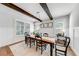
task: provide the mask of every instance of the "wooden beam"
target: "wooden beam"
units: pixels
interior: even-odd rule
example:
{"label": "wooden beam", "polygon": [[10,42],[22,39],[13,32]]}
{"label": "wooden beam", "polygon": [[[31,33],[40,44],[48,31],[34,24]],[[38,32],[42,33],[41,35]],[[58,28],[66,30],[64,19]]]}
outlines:
{"label": "wooden beam", "polygon": [[46,3],[40,3],[41,6],[47,14],[51,21],[52,19],[53,21],[53,18],[48,7]]}
{"label": "wooden beam", "polygon": [[36,19],[37,20],[41,22],[43,21],[41,20],[28,12],[15,5],[11,3],[0,3],[8,7],[17,11],[21,13],[29,16]]}

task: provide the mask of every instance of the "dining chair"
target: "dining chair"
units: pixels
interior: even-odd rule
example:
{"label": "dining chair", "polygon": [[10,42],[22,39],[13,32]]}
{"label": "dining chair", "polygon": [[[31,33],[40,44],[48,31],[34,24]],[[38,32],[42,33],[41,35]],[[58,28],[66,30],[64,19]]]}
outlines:
{"label": "dining chair", "polygon": [[[43,33],[43,37],[49,37],[48,33]],[[45,49],[46,50],[48,44],[47,44],[44,42],[46,44]]]}
{"label": "dining chair", "polygon": [[29,34],[27,33],[26,32],[25,39],[25,44],[27,44],[27,46],[32,44],[35,45],[35,40],[31,38]]}
{"label": "dining chair", "polygon": [[42,40],[42,37],[38,36],[35,36],[36,42],[36,51],[37,51],[39,47],[41,50],[41,55],[45,49],[46,51],[46,42],[45,44]]}
{"label": "dining chair", "polygon": [[66,42],[65,36],[58,33],[56,36],[57,36],[57,38],[56,43],[60,45],[64,44],[65,46]]}
{"label": "dining chair", "polygon": [[65,44],[59,45],[56,43],[55,46],[55,56],[58,56],[58,54],[67,56],[67,52],[70,42],[70,37],[67,37],[65,36],[66,43],[65,41],[62,41],[66,44],[64,45]]}
{"label": "dining chair", "polygon": [[29,38],[27,37],[31,36],[26,32],[24,33],[25,37],[25,45],[26,43],[28,47],[28,40]]}
{"label": "dining chair", "polygon": [[44,37],[48,37],[48,33],[44,33],[43,35]]}

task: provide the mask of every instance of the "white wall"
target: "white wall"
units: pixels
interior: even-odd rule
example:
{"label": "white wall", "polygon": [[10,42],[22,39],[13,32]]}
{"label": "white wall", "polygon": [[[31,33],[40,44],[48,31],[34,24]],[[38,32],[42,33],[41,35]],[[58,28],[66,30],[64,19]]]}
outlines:
{"label": "white wall", "polygon": [[77,4],[75,8],[73,10],[70,15],[70,23],[69,28],[70,26],[69,34],[71,38],[71,46],[77,55],[79,55],[79,46],[78,48],[79,42],[79,4]]}
{"label": "white wall", "polygon": [[[10,40],[14,39],[13,34],[13,24],[14,20],[12,20],[9,16],[2,14],[0,14],[0,47],[5,45],[9,43],[9,39]],[[5,17],[4,18],[4,16],[5,16]]]}
{"label": "white wall", "polygon": [[[48,33],[50,37],[53,37],[53,28],[40,28],[40,26],[41,22],[36,22],[35,25],[36,30],[40,29],[39,30],[38,32],[43,33]],[[51,22],[53,21],[44,21],[41,23],[46,23]]]}
{"label": "white wall", "polygon": [[16,27],[15,29],[16,23],[16,19],[23,22],[28,23],[29,23],[31,28],[30,27],[30,32],[33,32],[33,22],[30,20],[34,20],[30,17],[28,16],[26,16],[20,13],[9,8],[5,6],[0,4],[0,47],[10,44],[23,40],[24,40],[24,37],[22,37],[18,36],[20,37],[16,36],[16,29],[15,31]]}
{"label": "white wall", "polygon": [[[48,23],[48,22],[53,22],[53,28],[40,28],[40,24],[42,24],[40,22],[35,23],[35,27],[36,29],[39,29],[39,32],[41,32],[41,33],[48,33],[50,37],[53,37],[56,36],[56,35],[60,30],[56,28],[56,23],[61,22],[63,23],[63,28],[65,32],[65,35],[69,35],[69,16],[67,15],[66,16],[57,17],[53,19],[52,21],[44,21],[42,23]],[[40,28],[40,29],[39,28]]]}
{"label": "white wall", "polygon": [[[61,29],[62,29],[62,32],[63,30],[66,36],[70,35],[69,34],[69,15],[64,16],[58,17],[54,19],[54,34],[58,34],[56,33],[61,32]],[[58,23],[63,23],[63,27],[64,28],[59,28],[55,25]]]}

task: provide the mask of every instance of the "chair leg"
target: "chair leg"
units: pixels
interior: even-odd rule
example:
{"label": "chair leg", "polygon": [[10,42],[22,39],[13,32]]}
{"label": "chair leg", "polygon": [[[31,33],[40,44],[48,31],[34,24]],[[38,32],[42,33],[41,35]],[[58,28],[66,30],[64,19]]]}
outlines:
{"label": "chair leg", "polygon": [[36,50],[37,52],[38,48],[36,45]]}
{"label": "chair leg", "polygon": [[28,42],[29,41],[25,40],[25,45],[26,43],[28,47]]}
{"label": "chair leg", "polygon": [[35,46],[35,42],[34,40],[34,44]]}
{"label": "chair leg", "polygon": [[45,43],[44,49],[45,47],[45,51],[47,46]]}
{"label": "chair leg", "polygon": [[37,45],[37,40],[36,42],[36,52],[38,48]]}
{"label": "chair leg", "polygon": [[25,38],[25,44],[27,44],[27,40]]}
{"label": "chair leg", "polygon": [[30,38],[30,40],[30,47],[31,49],[31,45],[32,43]]}
{"label": "chair leg", "polygon": [[56,44],[55,47],[55,56],[57,56],[57,55]]}
{"label": "chair leg", "polygon": [[41,45],[41,55],[43,52],[42,46]]}
{"label": "chair leg", "polygon": [[28,47],[28,42],[27,45]]}
{"label": "chair leg", "polygon": [[57,56],[57,52],[55,48],[55,56]]}
{"label": "chair leg", "polygon": [[28,44],[26,42],[25,40],[25,44]]}
{"label": "chair leg", "polygon": [[67,56],[67,52],[65,52],[65,56]]}

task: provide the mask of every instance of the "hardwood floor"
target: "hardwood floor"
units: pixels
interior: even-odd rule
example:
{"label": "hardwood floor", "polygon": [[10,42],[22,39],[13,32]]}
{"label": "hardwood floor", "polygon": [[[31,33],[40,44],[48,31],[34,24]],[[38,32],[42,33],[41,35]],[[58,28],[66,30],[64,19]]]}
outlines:
{"label": "hardwood floor", "polygon": [[[30,49],[29,46],[26,45],[25,42],[20,42],[20,43],[10,46],[9,46],[14,55],[15,56],[50,56],[50,45],[47,45],[47,49],[43,51],[43,54],[41,55],[40,51],[41,51],[39,48],[37,52],[36,50],[36,46],[32,46]],[[69,47],[68,50],[67,56],[75,56],[73,52],[74,51],[69,50],[71,49]],[[53,50],[53,54],[55,57],[55,50]],[[62,56],[62,55],[61,54],[61,56]]]}
{"label": "hardwood floor", "polygon": [[12,52],[8,46],[4,47],[1,47],[0,50],[0,56],[13,56],[13,53]]}
{"label": "hardwood floor", "polygon": [[[35,47],[29,48],[28,46],[27,48],[27,44],[26,46],[24,41],[22,42],[20,42],[16,44],[14,44],[10,46],[1,47],[0,50],[0,56],[45,56],[49,56],[49,45],[48,48],[45,52],[44,50],[44,53],[42,55],[40,54],[40,50],[38,50],[38,53],[35,49]],[[68,56],[75,56],[75,55],[71,49],[69,47],[68,52]]]}

